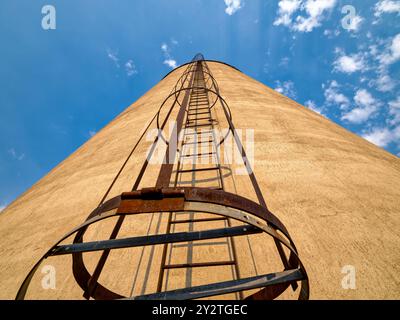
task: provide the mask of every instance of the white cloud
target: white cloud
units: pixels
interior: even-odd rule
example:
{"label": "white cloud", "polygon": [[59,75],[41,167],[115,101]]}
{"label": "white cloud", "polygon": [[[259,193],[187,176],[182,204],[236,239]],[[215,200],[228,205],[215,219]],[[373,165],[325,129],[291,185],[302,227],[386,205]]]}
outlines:
{"label": "white cloud", "polygon": [[331,39],[340,35],[340,30],[338,29],[335,30],[325,29],[323,34],[329,38],[330,39]]}
{"label": "white cloud", "polygon": [[363,89],[359,89],[356,93],[354,99],[358,106],[359,105],[365,107],[366,107],[378,104],[377,103],[377,102],[367,90]]}
{"label": "white cloud", "polygon": [[[310,32],[315,28],[320,26],[326,12],[328,12],[332,10],[336,4],[337,0],[282,0],[278,2],[278,7],[277,17],[274,22],[275,26],[283,25],[288,27],[292,30],[302,32]],[[297,11],[298,15],[294,19],[293,17]],[[305,16],[299,14],[303,14],[305,12]]]}
{"label": "white cloud", "polygon": [[368,133],[363,135],[364,138],[374,144],[381,147],[385,147],[386,146],[393,140],[392,133],[388,128],[375,128],[370,132]]}
{"label": "white cloud", "polygon": [[399,126],[392,129],[386,128],[385,127],[381,128],[374,128],[369,132],[363,134],[362,136],[369,141],[374,144],[381,147],[385,147],[389,145],[389,144],[393,142],[397,144],[399,147],[400,135],[400,126]]}
{"label": "white cloud", "polygon": [[302,16],[298,16],[296,19],[296,24],[293,26],[294,30],[302,32],[310,32],[315,28],[320,26],[322,21],[324,17],[325,12],[332,10],[336,4],[336,0],[308,0],[302,4],[301,8],[306,11],[307,15],[306,17]]}
{"label": "white cloud", "polygon": [[384,0],[377,2],[376,4],[374,10],[375,8],[375,13],[374,13],[376,17],[380,17],[382,14],[387,13],[396,13],[400,14],[400,1]]}
{"label": "white cloud", "polygon": [[[392,78],[390,71],[390,65],[395,62],[400,60],[400,33],[395,36],[384,39],[378,37],[369,39],[370,43],[369,45],[360,45],[358,50],[363,50],[363,53],[358,53],[357,57],[362,61],[363,67],[361,71],[373,71],[376,76],[369,80],[368,85],[375,88],[377,90],[383,92],[388,92],[394,90],[399,83],[398,77]],[[339,54],[344,52],[340,49],[338,49]]]}
{"label": "white cloud", "polygon": [[384,65],[388,65],[393,63],[400,59],[400,33],[393,37],[391,42],[389,46],[386,49],[384,53],[379,56],[379,58],[380,62]]}
{"label": "white cloud", "polygon": [[8,150],[8,153],[16,160],[20,161],[24,159],[25,158],[25,154],[23,153],[19,154],[14,150],[16,149],[12,148]]}
{"label": "white cloud", "polygon": [[169,48],[167,44],[166,43],[162,43],[161,48],[161,49],[165,54],[169,54]]}
{"label": "white cloud", "polygon": [[326,101],[328,105],[338,105],[341,109],[345,109],[349,106],[350,102],[348,98],[343,94],[339,92],[339,84],[334,80],[329,83],[327,87],[323,85],[324,90],[324,94]]}
{"label": "white cloud", "polygon": [[352,123],[359,124],[364,122],[368,120],[377,110],[381,103],[374,98],[367,90],[363,89],[359,89],[354,96],[354,100],[357,106],[357,107],[342,115],[341,119],[346,120]]}
{"label": "white cloud", "polygon": [[169,67],[173,69],[175,69],[177,67],[177,63],[176,60],[170,59],[165,59],[163,63]]}
{"label": "white cloud", "polygon": [[371,115],[375,112],[375,109],[370,107],[366,107],[368,108],[355,108],[345,114],[341,117],[342,120],[346,120],[352,123],[359,124],[364,122],[369,119]]}
{"label": "white cloud", "polygon": [[388,75],[386,74],[380,74],[377,80],[372,82],[372,84],[375,84],[377,89],[378,90],[382,92],[387,92],[392,90],[396,86],[397,82]]}
{"label": "white cloud", "polygon": [[177,62],[176,60],[172,58],[170,51],[171,51],[169,47],[166,43],[162,43],[161,48],[162,51],[164,55],[165,60],[164,58],[163,64],[164,64],[173,69],[175,69],[177,66]]}
{"label": "white cloud", "polygon": [[400,123],[400,96],[395,100],[391,101],[388,103],[389,107],[389,113],[392,117],[393,118],[388,121],[392,125],[396,125]]}
{"label": "white cloud", "polygon": [[0,205],[0,214],[6,207],[6,205]]}
{"label": "white cloud", "polygon": [[128,60],[125,64],[125,70],[127,74],[128,78],[129,77],[133,75],[138,73],[138,72],[135,65],[132,60]]}
{"label": "white cloud", "polygon": [[120,67],[119,63],[118,52],[115,52],[109,49],[108,48],[107,53],[108,58],[110,58],[115,64],[118,68]]}
{"label": "white cloud", "polygon": [[314,101],[310,100],[309,100],[305,102],[304,105],[315,112],[319,114],[323,115],[323,113],[322,108],[317,107],[316,103]]}
{"label": "white cloud", "polygon": [[342,49],[336,49],[336,52],[340,54],[339,55],[333,64],[334,66],[334,70],[338,72],[348,73],[349,74],[353,73],[357,71],[365,71],[366,67],[366,63],[365,63],[363,55],[361,53],[350,55],[345,55]]}
{"label": "white cloud", "polygon": [[280,93],[288,97],[295,99],[297,95],[296,91],[294,87],[294,83],[291,81],[285,81],[281,83],[278,79],[278,81],[276,81],[276,85],[275,90]]}
{"label": "white cloud", "polygon": [[300,7],[301,1],[302,0],[281,0],[283,1],[279,1],[278,6],[279,7],[278,12],[278,16],[274,22],[274,25],[278,26],[281,25],[289,26],[292,22],[292,14]]}
{"label": "white cloud", "polygon": [[224,0],[226,7],[225,11],[228,15],[232,15],[240,9],[242,8],[242,4],[241,0]]}

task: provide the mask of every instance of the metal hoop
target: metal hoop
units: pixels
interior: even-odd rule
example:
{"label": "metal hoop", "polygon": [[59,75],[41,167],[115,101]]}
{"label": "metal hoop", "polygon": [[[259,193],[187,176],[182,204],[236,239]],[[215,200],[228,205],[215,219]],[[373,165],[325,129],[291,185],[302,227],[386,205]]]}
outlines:
{"label": "metal hoop", "polygon": [[[228,217],[246,223],[259,230],[266,233],[290,250],[289,264],[291,268],[298,269],[302,276],[300,280],[302,285],[299,295],[299,299],[308,299],[309,290],[307,273],[298,255],[297,250],[287,230],[277,217],[265,208],[252,201],[228,192],[211,190],[203,188],[167,188],[156,191],[165,199],[174,198],[181,195],[186,206],[183,211],[207,212]],[[156,212],[170,212],[172,207],[161,208],[158,204],[155,208],[150,203],[145,212],[137,211],[122,213],[109,211],[120,207],[122,202],[127,199],[138,199],[143,198],[143,191],[125,193],[106,202],[91,213],[83,224],[72,230],[52,246],[35,265],[24,280],[15,299],[23,300],[33,276],[43,261],[50,256],[60,255],[60,248],[70,248],[82,243],[83,236],[89,226],[103,220],[118,216]],[[88,250],[61,254],[72,254],[73,261],[74,277],[82,289],[86,291],[91,276],[84,264],[82,253]],[[97,282],[96,288],[90,295],[96,299],[121,299],[123,296],[108,289]],[[58,246],[63,241],[75,233],[76,234],[73,245]],[[276,294],[285,290],[291,283],[286,283],[273,290]],[[275,231],[280,231],[286,238]],[[181,212],[182,210],[171,210]],[[262,291],[269,287],[265,287]]]}

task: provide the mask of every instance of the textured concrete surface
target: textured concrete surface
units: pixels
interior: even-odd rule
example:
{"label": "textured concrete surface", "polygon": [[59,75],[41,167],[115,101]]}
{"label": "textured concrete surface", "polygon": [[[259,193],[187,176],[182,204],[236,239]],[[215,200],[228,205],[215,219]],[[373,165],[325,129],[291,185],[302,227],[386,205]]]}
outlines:
{"label": "textured concrete surface", "polygon": [[[310,278],[310,298],[315,299],[398,299],[400,295],[400,256],[398,248],[400,241],[400,159],[394,156],[234,69],[220,63],[208,63],[232,112],[234,123],[237,129],[254,129],[254,170],[270,210],[278,216],[290,232]],[[119,116],[10,205],[0,215],[0,232],[2,239],[0,246],[0,299],[14,299],[20,284],[33,265],[59,238],[84,221],[88,214],[96,207],[142,131],[173,87],[183,68],[178,68],[127,109]],[[154,292],[157,279],[162,246],[116,250],[112,252],[99,281],[111,289],[125,295]],[[238,250],[241,276],[249,276],[282,269],[276,251],[269,237],[257,235],[241,238],[235,242]],[[56,271],[56,289],[43,289],[41,284],[44,274],[39,271],[33,279],[27,298],[78,299],[83,296],[72,275],[70,257],[48,258],[44,263],[54,266]],[[196,268],[191,274],[184,270],[169,271],[167,277],[167,289],[231,279],[232,267]],[[166,217],[157,213],[128,217],[118,237],[160,233],[165,229]],[[142,142],[112,189],[109,198],[131,189],[151,142]],[[227,245],[217,244],[191,247],[190,258],[194,262],[230,258]],[[234,175],[226,178],[227,190],[256,200],[247,176]],[[106,220],[90,228],[85,237],[86,241],[108,238],[115,221]],[[355,266],[356,273],[356,289],[342,289],[342,268],[347,265]],[[171,263],[182,263],[189,260],[188,246],[176,246],[170,256]],[[154,186],[160,166],[151,165],[140,187]],[[89,271],[93,271],[99,256],[99,252],[83,255]],[[221,227],[223,222],[215,222],[206,226],[194,225],[194,229]],[[216,107],[215,116],[220,120],[219,127],[224,128],[223,114]],[[295,296],[288,291],[282,298],[290,298]],[[235,298],[233,294],[223,298]]]}

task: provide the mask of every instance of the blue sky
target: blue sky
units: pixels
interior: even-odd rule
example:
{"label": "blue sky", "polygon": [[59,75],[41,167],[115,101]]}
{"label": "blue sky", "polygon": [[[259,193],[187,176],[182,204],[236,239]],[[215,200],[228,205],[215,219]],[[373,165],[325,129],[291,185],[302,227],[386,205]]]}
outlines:
{"label": "blue sky", "polygon": [[[400,1],[300,0],[267,1],[257,0],[148,0],[144,1],[66,0],[61,1],[15,0],[1,0],[0,5],[0,33],[2,44],[0,52],[0,210],[48,172],[156,83],[172,68],[188,61],[198,52],[202,52],[206,58],[226,61],[256,79],[316,111],[396,155],[400,156]],[[42,8],[51,4],[56,10],[56,30],[42,29]],[[346,11],[341,13],[345,5],[353,6],[354,12]]]}

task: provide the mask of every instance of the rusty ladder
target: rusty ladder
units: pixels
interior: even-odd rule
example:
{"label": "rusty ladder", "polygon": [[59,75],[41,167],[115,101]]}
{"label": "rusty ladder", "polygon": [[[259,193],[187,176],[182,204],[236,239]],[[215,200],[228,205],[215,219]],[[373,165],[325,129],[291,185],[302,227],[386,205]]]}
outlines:
{"label": "rusty ladder", "polygon": [[[216,171],[217,186],[206,186],[215,190],[224,190],[224,181],[214,126],[216,122],[212,115],[208,93],[206,89],[201,89],[206,87],[202,65],[198,64],[194,74],[193,88],[190,93],[190,98],[186,114],[186,120],[183,133],[183,141],[179,150],[177,169],[175,173],[174,187],[180,187],[179,177],[184,173],[192,173],[192,186],[195,186],[196,176],[196,172],[212,171]],[[160,268],[159,278],[157,288],[157,292],[161,292],[163,288],[164,274],[167,270],[182,268],[188,269],[200,267],[221,266],[227,266],[231,265],[234,269],[234,275],[236,279],[240,278],[239,266],[237,257],[237,253],[233,237],[228,237],[226,242],[231,259],[227,261],[211,261],[196,263],[191,262],[180,264],[167,264],[168,244],[164,244]],[[174,214],[171,212],[168,217],[166,232],[168,235],[175,224],[188,224],[189,231],[193,231],[193,223],[199,222],[221,221],[225,222],[225,227],[232,227],[229,217],[214,217],[194,219],[193,213],[190,213],[190,218],[176,220],[178,212]],[[196,168],[197,163],[197,159],[206,157],[213,160],[207,163],[217,165],[204,168]],[[189,169],[183,169],[184,161],[191,158],[193,162],[193,167]],[[189,145],[194,147],[194,152],[190,154],[185,152]],[[200,144],[202,148],[211,151],[203,153],[198,151]],[[188,250],[192,245],[192,241],[187,243]],[[240,290],[239,295],[242,300],[244,295]],[[171,254],[174,247],[171,243]]]}

